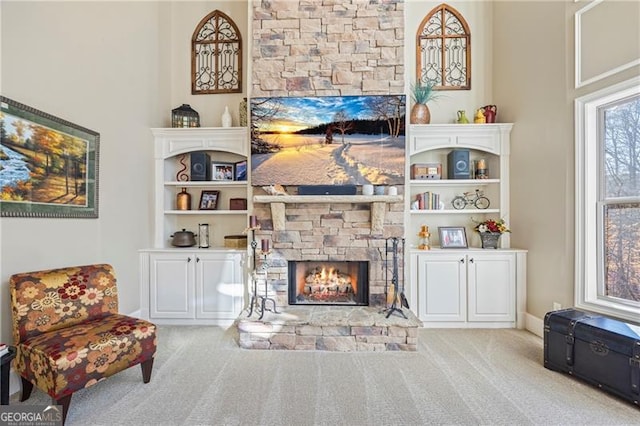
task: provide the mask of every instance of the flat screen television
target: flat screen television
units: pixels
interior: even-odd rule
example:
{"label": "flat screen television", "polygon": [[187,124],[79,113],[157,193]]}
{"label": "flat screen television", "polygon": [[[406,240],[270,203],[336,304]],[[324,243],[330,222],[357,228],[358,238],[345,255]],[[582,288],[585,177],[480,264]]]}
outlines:
{"label": "flat screen television", "polygon": [[251,134],[251,184],[256,187],[277,184],[286,186],[315,185],[360,185],[364,184],[391,185],[404,184],[405,156],[405,127],[406,97],[402,95],[369,95],[365,96],[289,97],[252,98],[250,102]]}

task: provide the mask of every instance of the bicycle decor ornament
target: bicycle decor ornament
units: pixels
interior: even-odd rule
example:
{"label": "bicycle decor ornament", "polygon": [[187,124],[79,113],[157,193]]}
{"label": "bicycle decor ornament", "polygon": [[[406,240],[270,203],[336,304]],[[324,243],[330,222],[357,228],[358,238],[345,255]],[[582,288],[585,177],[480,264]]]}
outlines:
{"label": "bicycle decor ornament", "polygon": [[500,237],[504,233],[511,232],[503,219],[493,220],[495,219],[488,219],[481,222],[477,222],[472,217],[472,221],[477,224],[474,228],[475,231],[479,232],[481,238],[482,248],[490,248],[497,249]]}
{"label": "bicycle decor ornament", "polygon": [[459,210],[464,209],[468,205],[472,205],[479,209],[487,209],[490,205],[490,201],[485,195],[484,197],[484,192],[476,188],[475,191],[464,192],[463,195],[459,195],[453,198],[452,202],[453,208]]}

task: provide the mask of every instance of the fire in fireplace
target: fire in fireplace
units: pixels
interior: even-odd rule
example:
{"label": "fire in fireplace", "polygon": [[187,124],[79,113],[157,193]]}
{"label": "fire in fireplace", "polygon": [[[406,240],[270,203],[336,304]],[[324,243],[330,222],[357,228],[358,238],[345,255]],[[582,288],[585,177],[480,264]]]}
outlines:
{"label": "fire in fireplace", "polygon": [[289,304],[330,305],[368,305],[368,261],[288,261],[288,294]]}

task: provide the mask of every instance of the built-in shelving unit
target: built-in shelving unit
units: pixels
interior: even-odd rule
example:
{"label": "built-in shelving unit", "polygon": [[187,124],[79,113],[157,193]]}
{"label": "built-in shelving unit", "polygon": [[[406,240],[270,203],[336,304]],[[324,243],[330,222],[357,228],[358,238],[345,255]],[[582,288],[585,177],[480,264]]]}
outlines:
{"label": "built-in shelving unit", "polygon": [[[418,247],[418,232],[421,225],[428,225],[432,234],[431,243],[434,247],[439,245],[437,230],[439,226],[464,226],[470,246],[480,246],[479,236],[473,232],[474,222],[491,217],[509,220],[509,154],[510,132],[513,125],[508,123],[490,124],[450,124],[410,125],[407,157],[408,169],[415,164],[432,163],[441,164],[441,179],[409,179],[406,189],[409,215],[406,232],[408,247]],[[448,179],[447,156],[453,149],[468,149],[472,179]],[[473,192],[477,189],[481,190],[490,201],[488,209],[480,209],[470,206],[457,210],[452,205],[453,198],[466,192]],[[414,203],[418,193],[437,193],[442,204],[431,209],[416,209]],[[488,167],[488,179],[473,179],[473,166],[478,159],[484,159]],[[505,234],[501,239],[501,247],[506,248],[510,246],[509,235]]]}
{"label": "built-in shelving unit", "polygon": [[[188,165],[191,152],[207,152],[212,163],[235,164],[246,160],[247,174],[249,173],[248,130],[242,126],[231,128],[160,128],[152,129],[155,140],[155,177],[154,248],[170,248],[171,235],[176,231],[184,229],[197,233],[199,223],[208,223],[210,227],[210,244],[212,248],[223,248],[225,235],[241,234],[246,227],[248,210],[230,210],[230,199],[235,198],[249,199],[249,185],[247,180],[239,181],[210,180],[204,181],[178,180],[178,172]],[[217,208],[213,210],[202,210],[198,208],[202,190],[212,190],[219,191]],[[176,205],[176,195],[185,187],[191,196],[191,210],[177,210]],[[184,173],[189,174],[189,166]]]}
{"label": "built-in shelving unit", "polygon": [[[502,235],[499,249],[481,249],[479,235],[474,231],[475,221],[503,218],[509,223],[509,149],[512,124],[457,124],[411,125],[407,156],[408,170],[415,164],[440,164],[441,173],[438,179],[408,179],[405,191],[407,195],[408,220],[405,232],[409,247],[408,280],[406,295],[413,310],[426,327],[514,327],[523,328],[526,308],[526,250],[510,249],[509,233]],[[442,226],[465,227],[469,249],[441,249],[437,229]],[[448,154],[455,149],[469,150],[470,179],[448,179]],[[477,188],[491,201],[487,209],[467,205],[464,209],[454,209],[452,199],[466,192],[474,193]],[[440,204],[427,209],[417,209],[414,201],[418,194],[437,193]],[[418,250],[418,231],[422,225],[428,225],[432,250]],[[488,178],[475,179],[473,164],[481,158],[488,167]]]}
{"label": "built-in shelving unit", "polygon": [[[157,323],[172,324],[205,324],[230,325],[244,307],[247,250],[224,248],[224,235],[242,234],[247,225],[248,209],[236,210],[230,208],[230,199],[235,198],[249,199],[249,186],[248,182],[250,167],[248,129],[241,127],[226,128],[153,128],[155,173],[154,177],[153,246],[140,251],[141,316]],[[208,153],[211,163],[234,165],[243,162],[246,168],[246,180],[190,180],[190,155],[193,151]],[[173,233],[185,229],[197,233],[201,223],[209,224],[209,248],[173,247],[170,240]],[[202,191],[219,191],[217,206],[214,210],[198,209]],[[191,210],[178,210],[176,200],[183,187],[191,196]],[[188,176],[188,180],[182,180],[181,176]]]}

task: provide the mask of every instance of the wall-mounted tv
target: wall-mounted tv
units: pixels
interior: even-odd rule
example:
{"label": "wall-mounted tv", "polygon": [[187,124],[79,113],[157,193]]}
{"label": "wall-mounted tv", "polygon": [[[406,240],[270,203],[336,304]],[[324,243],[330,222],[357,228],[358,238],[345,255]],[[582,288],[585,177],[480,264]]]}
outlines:
{"label": "wall-mounted tv", "polygon": [[251,130],[251,185],[258,186],[277,184],[294,186],[307,185],[361,185],[366,183],[388,185],[404,184],[405,156],[405,122],[406,100],[405,95],[371,95],[367,96],[289,97],[252,98],[250,102]]}

